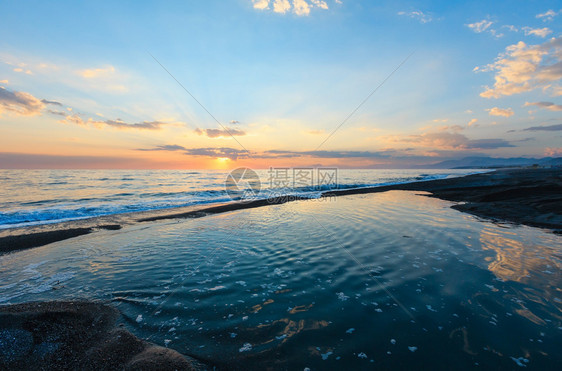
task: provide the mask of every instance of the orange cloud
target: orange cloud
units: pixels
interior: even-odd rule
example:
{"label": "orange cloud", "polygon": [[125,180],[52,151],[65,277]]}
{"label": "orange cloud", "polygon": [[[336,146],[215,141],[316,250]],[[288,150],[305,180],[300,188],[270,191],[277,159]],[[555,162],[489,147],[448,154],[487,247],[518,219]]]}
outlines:
{"label": "orange cloud", "polygon": [[507,96],[530,91],[540,87],[545,89],[549,89],[549,83],[562,79],[562,37],[557,37],[539,45],[528,45],[521,41],[519,43],[508,46],[505,52],[499,55],[496,61],[483,67],[475,67],[474,72],[495,72],[495,82],[492,88],[487,86],[485,91],[479,95],[485,98],[498,98],[502,96]]}
{"label": "orange cloud", "polygon": [[23,92],[11,91],[0,87],[0,115],[4,112],[10,112],[17,115],[28,116],[32,116],[41,114],[41,110],[45,107],[45,103],[28,93]]}
{"label": "orange cloud", "polygon": [[498,116],[509,117],[513,115],[514,113],[512,109],[511,108],[503,109],[496,107],[492,107],[494,108],[488,109],[485,110],[489,112],[489,115],[494,116]]}

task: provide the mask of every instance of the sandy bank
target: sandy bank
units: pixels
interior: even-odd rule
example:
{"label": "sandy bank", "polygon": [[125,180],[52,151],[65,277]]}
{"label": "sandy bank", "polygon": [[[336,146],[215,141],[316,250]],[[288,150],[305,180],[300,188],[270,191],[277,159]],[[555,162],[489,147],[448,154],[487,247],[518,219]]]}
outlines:
{"label": "sandy bank", "polygon": [[63,369],[88,370],[202,370],[208,367],[193,358],[184,356],[173,350],[154,345],[140,339],[116,324],[120,314],[115,308],[100,303],[78,302],[40,302],[0,306],[0,369],[9,370],[29,370],[40,369],[59,370]]}

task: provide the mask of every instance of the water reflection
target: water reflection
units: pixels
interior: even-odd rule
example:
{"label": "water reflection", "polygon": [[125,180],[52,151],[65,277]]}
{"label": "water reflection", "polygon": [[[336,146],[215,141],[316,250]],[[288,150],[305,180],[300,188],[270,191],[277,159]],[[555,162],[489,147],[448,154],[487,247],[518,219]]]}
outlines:
{"label": "water reflection", "polygon": [[[300,202],[182,221],[168,221],[131,227],[118,231],[105,231],[45,247],[0,257],[3,279],[0,294],[1,303],[83,297],[110,300],[122,311],[128,327],[139,336],[226,367],[243,369],[284,368],[349,369],[436,368],[470,369],[476,364],[510,369],[518,365],[514,360],[545,369],[562,361],[559,350],[562,345],[561,290],[560,264],[562,248],[559,237],[533,228],[510,226],[505,228],[450,209],[450,203],[405,192],[343,197],[329,203]],[[396,301],[365,273],[365,266],[390,293]],[[360,263],[362,267],[341,248],[341,242]],[[413,315],[413,320],[399,307],[400,303]]]}

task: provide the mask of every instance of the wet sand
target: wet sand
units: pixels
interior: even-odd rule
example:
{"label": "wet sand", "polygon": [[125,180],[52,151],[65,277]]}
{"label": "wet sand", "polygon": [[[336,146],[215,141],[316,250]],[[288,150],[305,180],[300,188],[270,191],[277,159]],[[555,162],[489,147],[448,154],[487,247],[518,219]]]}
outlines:
{"label": "wet sand", "polygon": [[[556,233],[562,233],[562,167],[551,169],[504,169],[490,173],[470,175],[463,177],[367,188],[328,191],[323,193],[322,197],[337,197],[346,195],[384,192],[392,190],[405,190],[430,192],[429,196],[460,203],[452,206],[459,211],[470,213],[483,218],[549,229]],[[243,202],[234,202],[206,207],[196,206],[107,216],[47,225],[10,229],[0,232],[0,253],[3,253],[36,247],[105,229],[116,229],[138,223],[180,218],[198,218],[208,215],[290,202],[305,199],[301,197],[289,196]]]}
{"label": "wet sand", "polygon": [[116,323],[120,313],[113,307],[99,303],[77,301],[75,302],[40,302],[0,306],[0,369],[23,370],[41,369],[55,370],[70,369],[93,370],[202,370],[208,367],[193,358],[184,356],[173,350],[154,345],[138,338]]}

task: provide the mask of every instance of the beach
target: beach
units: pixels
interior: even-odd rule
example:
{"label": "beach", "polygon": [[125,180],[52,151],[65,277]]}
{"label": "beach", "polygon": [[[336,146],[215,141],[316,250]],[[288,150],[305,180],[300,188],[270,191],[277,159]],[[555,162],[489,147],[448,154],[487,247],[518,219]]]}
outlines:
{"label": "beach", "polygon": [[[191,358],[175,367],[190,369],[196,362],[220,369],[271,369],[288,368],[335,369],[343,367],[358,369],[413,367],[470,369],[478,365],[509,370],[523,366],[535,369],[555,368],[562,362],[558,350],[562,341],[560,317],[560,231],[562,227],[561,173],[559,169],[509,169],[463,177],[415,182],[378,187],[326,191],[318,198],[287,197],[116,215],[1,231],[0,236],[5,283],[0,290],[2,313],[25,313],[49,325],[53,321],[37,303],[24,307],[19,303],[80,300],[85,306],[108,304],[107,311],[116,310],[105,323],[103,333],[114,331],[117,316],[126,330],[140,339],[139,355],[152,344],[174,350]],[[25,325],[3,315],[2,330],[22,330]],[[23,361],[23,351],[17,359],[2,355],[5,366]],[[99,347],[104,337],[94,337],[84,348]],[[51,362],[58,350],[45,354],[43,362]],[[123,366],[137,356],[120,359]],[[59,328],[71,338],[76,333]],[[66,303],[58,311],[69,310]]]}

